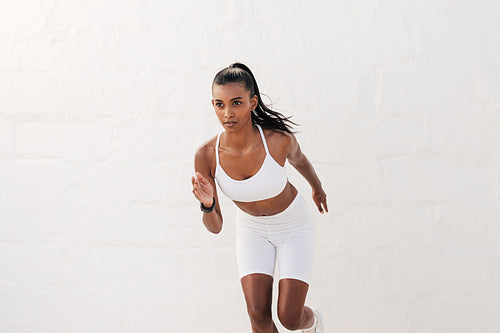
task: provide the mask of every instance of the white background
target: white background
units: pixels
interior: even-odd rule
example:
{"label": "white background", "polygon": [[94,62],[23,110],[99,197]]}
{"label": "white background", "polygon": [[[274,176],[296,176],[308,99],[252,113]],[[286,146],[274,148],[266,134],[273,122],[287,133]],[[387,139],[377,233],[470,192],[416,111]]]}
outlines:
{"label": "white background", "polygon": [[[349,0],[327,1],[152,1],[4,0],[0,2],[0,333],[48,332],[251,332],[237,273],[234,250],[234,206],[227,198],[221,198],[225,224],[220,236],[205,231],[190,185],[195,148],[222,130],[210,106],[211,81],[218,70],[238,60],[252,68],[262,90],[279,110],[300,123],[298,140],[320,176],[329,199],[330,214],[316,214],[317,254],[308,303],[322,309],[327,333],[448,332],[500,332],[500,3],[494,0],[378,1]],[[289,166],[289,177],[313,206],[307,183]]]}

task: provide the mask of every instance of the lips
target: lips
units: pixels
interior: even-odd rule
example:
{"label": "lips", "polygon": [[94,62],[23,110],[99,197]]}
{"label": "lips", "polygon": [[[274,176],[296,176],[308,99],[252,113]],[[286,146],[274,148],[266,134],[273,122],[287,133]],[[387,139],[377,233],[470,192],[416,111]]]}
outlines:
{"label": "lips", "polygon": [[238,122],[234,121],[226,121],[228,122],[224,122],[224,126],[225,125],[229,127],[235,126],[234,125]]}

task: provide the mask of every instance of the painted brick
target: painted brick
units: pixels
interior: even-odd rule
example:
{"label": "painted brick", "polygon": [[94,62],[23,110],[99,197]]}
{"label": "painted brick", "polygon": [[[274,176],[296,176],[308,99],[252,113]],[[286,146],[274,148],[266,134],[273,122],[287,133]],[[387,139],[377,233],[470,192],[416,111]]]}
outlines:
{"label": "painted brick", "polygon": [[[213,74],[236,60],[247,63],[254,71],[266,101],[301,124],[297,138],[319,174],[328,196],[330,213],[323,216],[316,213],[308,183],[288,164],[289,179],[305,195],[316,222],[316,261],[307,303],[321,307],[327,332],[499,332],[499,303],[500,130],[498,14],[500,5],[493,1],[440,1],[432,3],[385,1],[254,1],[220,0],[207,2],[117,1],[0,1],[0,233],[0,332],[250,332],[250,327],[238,278],[234,248],[235,204],[219,194],[225,222],[222,234],[214,235],[204,230],[198,205],[191,192],[194,152],[200,144],[222,131],[210,103]],[[273,315],[276,320],[277,291],[273,296]]]}
{"label": "painted brick", "polygon": [[96,159],[102,160],[109,158],[111,151],[111,129],[106,125],[78,123],[58,123],[60,124],[36,122],[37,123],[24,123],[16,126],[16,154],[21,158],[63,158],[91,160]]}

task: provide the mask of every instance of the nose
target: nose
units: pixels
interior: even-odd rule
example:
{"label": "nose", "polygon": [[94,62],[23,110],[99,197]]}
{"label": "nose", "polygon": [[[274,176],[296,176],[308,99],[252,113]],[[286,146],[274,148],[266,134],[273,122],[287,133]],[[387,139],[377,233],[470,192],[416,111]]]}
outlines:
{"label": "nose", "polygon": [[224,115],[225,118],[230,118],[233,114],[234,116],[234,113],[231,107],[229,106],[225,108]]}

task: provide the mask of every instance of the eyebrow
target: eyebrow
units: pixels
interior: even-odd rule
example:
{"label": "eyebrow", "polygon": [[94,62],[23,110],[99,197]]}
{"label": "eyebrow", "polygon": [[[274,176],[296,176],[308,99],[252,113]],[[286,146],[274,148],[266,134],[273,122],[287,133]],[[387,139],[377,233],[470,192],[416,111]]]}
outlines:
{"label": "eyebrow", "polygon": [[[232,101],[239,99],[243,99],[243,97],[236,97],[229,100]],[[213,99],[216,101],[222,101],[224,100],[218,99]]]}

